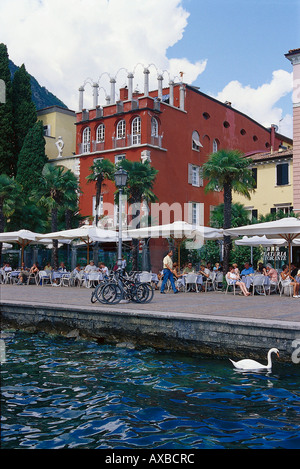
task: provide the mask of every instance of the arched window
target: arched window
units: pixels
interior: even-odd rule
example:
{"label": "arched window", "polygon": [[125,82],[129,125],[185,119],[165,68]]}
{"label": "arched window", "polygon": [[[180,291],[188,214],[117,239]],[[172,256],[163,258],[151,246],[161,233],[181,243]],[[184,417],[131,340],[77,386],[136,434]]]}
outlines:
{"label": "arched window", "polygon": [[126,135],[126,125],[125,120],[120,120],[117,125],[117,139],[124,139]]}
{"label": "arched window", "polygon": [[156,137],[158,137],[158,122],[156,118],[154,117],[152,117],[151,120],[151,136]]}
{"label": "arched window", "polygon": [[193,131],[192,136],[192,148],[195,150],[199,151],[202,146],[200,142],[200,137],[198,132],[197,131]]}
{"label": "arched window", "polygon": [[140,117],[135,117],[132,122],[132,144],[135,145],[140,144],[141,142],[141,121]]}
{"label": "arched window", "polygon": [[215,139],[213,141],[213,153],[216,153],[218,150],[218,141],[219,140]]}
{"label": "arched window", "polygon": [[96,134],[96,141],[97,143],[106,141],[105,140],[105,126],[104,124],[100,124],[97,129]]}
{"label": "arched window", "polygon": [[82,152],[84,153],[88,153],[90,150],[90,143],[91,131],[89,127],[87,127],[83,130],[82,139]]}

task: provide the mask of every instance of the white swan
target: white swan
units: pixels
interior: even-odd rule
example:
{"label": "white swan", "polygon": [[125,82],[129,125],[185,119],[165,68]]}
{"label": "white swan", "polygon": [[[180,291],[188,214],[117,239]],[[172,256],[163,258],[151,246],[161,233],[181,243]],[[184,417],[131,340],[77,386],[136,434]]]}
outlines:
{"label": "white swan", "polygon": [[249,371],[270,370],[271,370],[272,366],[271,354],[275,352],[279,358],[279,350],[276,348],[271,348],[268,352],[267,357],[267,361],[268,359],[267,365],[263,365],[260,363],[254,360],[248,359],[241,360],[237,362],[235,362],[231,359],[229,360],[233,363],[234,367],[240,370]]}

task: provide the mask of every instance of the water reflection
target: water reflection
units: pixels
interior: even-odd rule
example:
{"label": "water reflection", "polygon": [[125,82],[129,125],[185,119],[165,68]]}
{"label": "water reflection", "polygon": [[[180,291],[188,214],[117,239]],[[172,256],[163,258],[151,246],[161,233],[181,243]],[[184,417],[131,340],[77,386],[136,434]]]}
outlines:
{"label": "water reflection", "polygon": [[226,360],[210,360],[197,356],[190,356],[147,349],[142,350],[104,345],[37,334],[33,335],[18,332],[6,339],[6,362],[1,366],[2,393],[1,416],[2,420],[1,435],[3,448],[120,448],[157,448],[180,449],[213,448],[299,448],[300,394],[300,378],[297,366],[274,364],[272,373],[240,373],[232,369],[231,363]]}

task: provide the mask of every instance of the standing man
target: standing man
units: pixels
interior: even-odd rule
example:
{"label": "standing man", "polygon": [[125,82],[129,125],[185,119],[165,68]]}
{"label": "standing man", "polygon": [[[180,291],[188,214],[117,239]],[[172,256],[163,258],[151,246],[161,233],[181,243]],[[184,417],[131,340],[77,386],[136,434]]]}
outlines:
{"label": "standing man", "polygon": [[178,293],[178,291],[175,286],[172,269],[173,269],[173,263],[172,258],[173,252],[174,251],[170,250],[163,260],[163,280],[160,293],[165,294],[164,288],[168,280],[170,280],[172,288],[173,288],[174,294]]}

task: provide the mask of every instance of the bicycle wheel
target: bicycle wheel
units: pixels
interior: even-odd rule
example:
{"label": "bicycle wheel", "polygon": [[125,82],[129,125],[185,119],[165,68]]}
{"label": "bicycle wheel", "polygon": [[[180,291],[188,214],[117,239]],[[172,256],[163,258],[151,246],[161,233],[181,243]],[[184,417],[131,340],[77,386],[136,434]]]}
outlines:
{"label": "bicycle wheel", "polygon": [[102,303],[109,304],[115,304],[119,302],[122,298],[122,292],[119,286],[114,283],[106,283],[101,289],[97,296],[98,300]]}
{"label": "bicycle wheel", "polygon": [[151,301],[153,297],[154,293],[153,287],[150,285],[146,283],[141,283],[136,285],[136,289],[134,297],[134,300],[139,303],[147,303]]}

